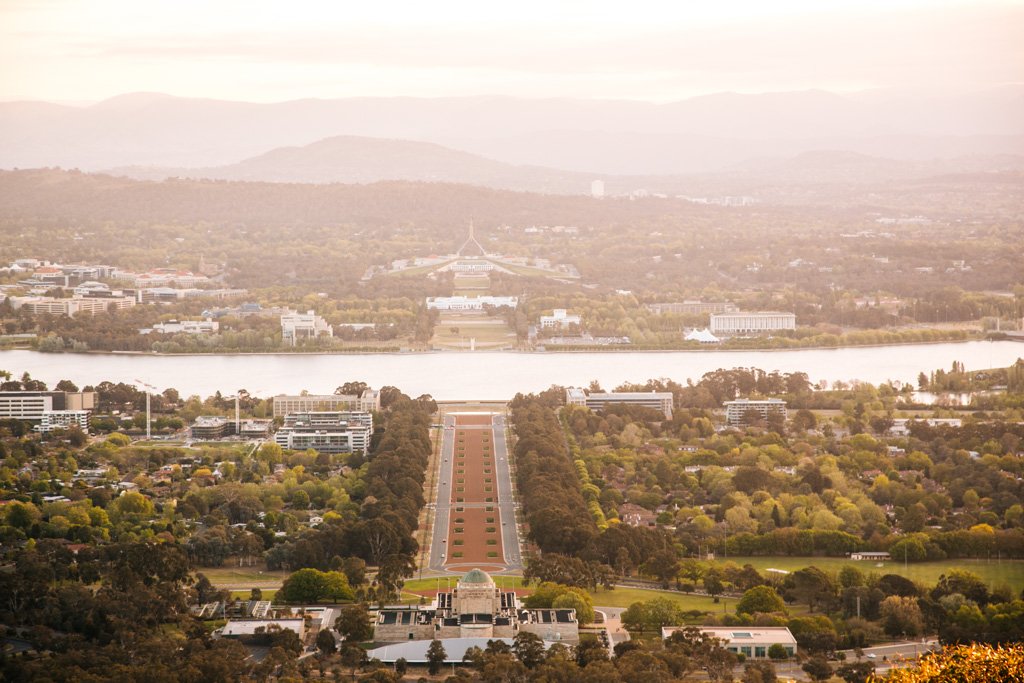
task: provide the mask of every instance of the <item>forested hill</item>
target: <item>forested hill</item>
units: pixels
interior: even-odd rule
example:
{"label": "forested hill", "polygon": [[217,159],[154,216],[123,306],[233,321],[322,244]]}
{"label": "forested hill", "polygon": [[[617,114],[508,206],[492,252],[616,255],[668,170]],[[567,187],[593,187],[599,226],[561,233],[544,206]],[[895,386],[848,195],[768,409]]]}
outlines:
{"label": "forested hill", "polygon": [[0,172],[0,218],[64,218],[79,221],[145,221],[301,224],[305,223],[366,225],[409,222],[422,226],[458,223],[460,233],[471,219],[483,224],[530,223],[577,225],[610,223],[637,217],[684,213],[701,214],[712,210],[679,200],[630,201],[600,201],[581,196],[562,196],[494,190],[467,185],[394,181],[367,184],[332,184],[326,185],[189,180],[139,181],[99,174],[44,169]]}

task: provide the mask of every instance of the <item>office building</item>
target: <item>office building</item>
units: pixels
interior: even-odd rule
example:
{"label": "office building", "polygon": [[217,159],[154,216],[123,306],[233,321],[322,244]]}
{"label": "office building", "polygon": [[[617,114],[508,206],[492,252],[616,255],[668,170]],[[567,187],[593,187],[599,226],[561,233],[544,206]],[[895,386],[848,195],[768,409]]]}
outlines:
{"label": "office building", "polygon": [[210,440],[220,439],[235,434],[235,425],[234,421],[224,417],[218,416],[198,416],[191,427],[191,434],[193,439]]}
{"label": "office building", "polygon": [[767,420],[770,414],[779,414],[784,420],[787,416],[787,405],[785,401],[777,398],[761,399],[749,399],[745,398],[725,402],[726,420],[729,425],[736,426],[746,426],[748,411],[756,411],[761,420]]}
{"label": "office building", "polygon": [[275,434],[274,441],[283,448],[294,450],[312,449],[323,453],[345,453],[356,452],[365,454],[369,448],[372,431],[372,415],[366,412],[354,411],[328,411],[295,413],[287,415],[283,427]]}
{"label": "office building", "polygon": [[283,341],[287,344],[296,345],[298,339],[306,339],[322,337],[333,337],[333,329],[329,323],[310,309],[306,314],[290,312],[280,317]]}
{"label": "office building", "polygon": [[668,303],[660,303],[646,304],[645,309],[657,314],[663,314],[668,313],[693,315],[737,312],[738,308],[735,304],[728,302],[705,302],[697,300],[687,300],[682,302]]}
{"label": "office building", "polygon": [[566,390],[566,405],[584,406],[596,411],[618,404],[640,406],[653,409],[662,412],[667,419],[672,419],[674,400],[672,392],[588,392],[583,389],[571,387]]}
{"label": "office building", "polygon": [[326,395],[280,395],[273,397],[273,417],[283,417],[292,413],[335,411],[357,411],[368,412],[380,410],[380,399],[379,392],[372,389],[366,389],[359,396],[334,394]]}
{"label": "office building", "polygon": [[90,411],[95,408],[97,397],[96,392],[22,391],[2,391],[0,395],[0,418],[4,418],[31,421],[42,421],[44,413],[54,411]]}
{"label": "office building", "polygon": [[741,312],[712,314],[710,320],[710,329],[713,334],[720,335],[758,334],[768,332],[791,331],[796,329],[796,319],[795,314],[786,312],[772,312]]}

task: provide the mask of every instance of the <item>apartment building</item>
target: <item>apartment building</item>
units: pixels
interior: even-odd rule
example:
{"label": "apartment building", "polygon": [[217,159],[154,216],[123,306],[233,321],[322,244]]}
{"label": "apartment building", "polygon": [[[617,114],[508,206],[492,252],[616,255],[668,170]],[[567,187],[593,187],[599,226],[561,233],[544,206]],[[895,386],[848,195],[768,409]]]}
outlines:
{"label": "apartment building", "polygon": [[58,429],[67,429],[73,426],[78,426],[83,432],[89,432],[90,424],[91,411],[87,410],[52,410],[44,412],[39,425],[35,426],[35,430],[42,433],[48,433]]}
{"label": "apartment building", "polygon": [[762,419],[767,419],[770,414],[780,414],[784,420],[787,416],[787,405],[784,400],[775,398],[763,399],[752,399],[744,398],[725,402],[726,420],[729,425],[736,426],[746,426],[748,411],[756,411]]}

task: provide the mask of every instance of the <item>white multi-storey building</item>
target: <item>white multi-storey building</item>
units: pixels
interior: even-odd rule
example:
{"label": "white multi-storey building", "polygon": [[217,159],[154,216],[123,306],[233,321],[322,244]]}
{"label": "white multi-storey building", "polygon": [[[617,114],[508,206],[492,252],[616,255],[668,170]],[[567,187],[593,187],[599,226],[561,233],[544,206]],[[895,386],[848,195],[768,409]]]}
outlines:
{"label": "white multi-storey building", "polygon": [[294,450],[312,449],[319,452],[332,453],[368,452],[372,430],[372,415],[366,412],[356,411],[332,411],[330,412],[315,412],[295,413],[286,416],[284,426],[275,434],[274,441],[283,448]]}
{"label": "white multi-storey building", "polygon": [[295,345],[298,338],[333,337],[333,327],[323,318],[317,315],[311,310],[304,314],[292,312],[281,316],[280,321],[284,343]]}
{"label": "white multi-storey building", "polygon": [[35,430],[42,433],[48,433],[56,429],[67,429],[73,426],[78,426],[83,432],[88,432],[90,425],[90,411],[86,410],[51,410],[43,413],[40,424],[35,427]]}
{"label": "white multi-storey building", "polygon": [[796,319],[795,314],[787,312],[768,312],[749,312],[715,313],[710,316],[710,329],[713,334],[753,334],[767,332],[796,330]]}
{"label": "white multi-storey building", "polygon": [[283,417],[293,413],[302,413],[346,410],[367,412],[380,410],[380,398],[378,390],[366,389],[359,396],[334,394],[326,395],[280,395],[273,397],[273,417]]}
{"label": "white multi-storey building", "polygon": [[757,411],[761,419],[767,419],[770,414],[780,414],[784,420],[787,416],[787,405],[784,400],[775,398],[763,399],[749,399],[745,398],[725,402],[726,420],[729,425],[742,426],[746,424],[746,413],[751,410]]}
{"label": "white multi-storey building", "polygon": [[641,406],[661,411],[667,419],[672,419],[674,397],[671,392],[588,392],[581,388],[569,387],[566,392],[566,405],[586,406],[592,410],[600,410],[611,405],[621,404]]}

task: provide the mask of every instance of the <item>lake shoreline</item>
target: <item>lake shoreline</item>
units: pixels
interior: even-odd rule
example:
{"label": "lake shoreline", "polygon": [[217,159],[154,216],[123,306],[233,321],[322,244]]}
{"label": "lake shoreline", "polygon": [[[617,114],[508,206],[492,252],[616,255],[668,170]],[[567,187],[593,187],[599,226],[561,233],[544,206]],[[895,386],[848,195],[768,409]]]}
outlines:
{"label": "lake shoreline", "polygon": [[266,351],[225,351],[168,353],[149,351],[109,351],[99,350],[44,352],[33,349],[4,349],[0,351],[30,351],[49,355],[159,357],[223,357],[270,356],[276,357],[311,356],[399,356],[404,357],[422,355],[537,355],[541,356],[614,353],[619,354],[667,354],[684,353],[717,354],[751,352],[763,353],[778,352],[821,351],[938,345],[945,344],[964,344],[987,341],[994,343],[1013,341],[1024,344],[1024,339],[988,339],[970,338],[957,340],[913,341],[870,344],[850,344],[831,346],[815,346],[780,348],[768,347],[650,349],[640,349],[608,347],[595,347],[534,350],[505,349],[501,350],[464,350],[450,349],[375,351],[366,350]]}

